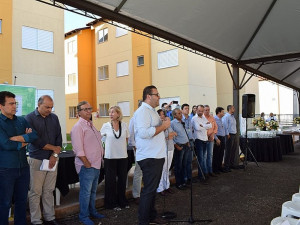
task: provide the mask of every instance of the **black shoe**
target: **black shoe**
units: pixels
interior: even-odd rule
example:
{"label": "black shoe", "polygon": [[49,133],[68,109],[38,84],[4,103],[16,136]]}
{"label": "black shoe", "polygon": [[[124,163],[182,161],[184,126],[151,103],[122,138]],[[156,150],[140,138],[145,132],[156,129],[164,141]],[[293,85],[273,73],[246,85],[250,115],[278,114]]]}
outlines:
{"label": "black shoe", "polygon": [[176,185],[176,188],[180,190],[185,190],[185,187],[182,185]]}
{"label": "black shoe", "polygon": [[55,220],[48,221],[44,221],[44,224],[47,225],[59,225],[59,223],[54,219]]}
{"label": "black shoe", "polygon": [[230,168],[229,167],[225,167],[224,169],[225,173],[232,172]]}
{"label": "black shoe", "polygon": [[169,223],[167,221],[162,219],[158,217],[156,218],[152,220],[151,219],[149,224],[153,224],[151,225],[156,224],[165,224],[165,225]]}
{"label": "black shoe", "polygon": [[198,181],[198,179],[194,178],[192,179],[192,183],[197,183]]}
{"label": "black shoe", "polygon": [[237,170],[241,168],[238,166],[230,166],[230,169],[236,169]]}
{"label": "black shoe", "polygon": [[191,183],[191,179],[187,179],[186,184],[186,185],[190,185]]}
{"label": "black shoe", "polygon": [[209,176],[213,177],[217,177],[218,176],[214,173],[209,173]]}

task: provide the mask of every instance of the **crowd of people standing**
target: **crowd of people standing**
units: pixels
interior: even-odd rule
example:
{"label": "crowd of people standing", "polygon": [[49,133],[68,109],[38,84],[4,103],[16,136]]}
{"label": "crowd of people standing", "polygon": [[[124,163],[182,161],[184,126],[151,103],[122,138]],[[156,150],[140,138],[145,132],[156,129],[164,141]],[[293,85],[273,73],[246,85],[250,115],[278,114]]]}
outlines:
{"label": "crowd of people standing", "polygon": [[[236,122],[233,114],[235,109],[233,105],[228,105],[226,115],[223,107],[217,107],[215,111],[216,115],[212,116],[209,105],[194,105],[190,114],[190,106],[186,103],[172,110],[169,104],[163,104],[161,109],[155,110],[159,105],[160,96],[156,86],[146,86],[143,92],[143,101],[132,117],[128,126],[122,120],[123,116],[120,107],[114,106],[109,109],[110,122],[104,123],[99,133],[92,123],[92,106],[86,101],[80,102],[77,106],[79,119],[72,129],[71,134],[76,170],[79,176],[80,184],[79,202],[80,206],[79,220],[86,225],[95,224],[90,218],[104,218],[105,216],[97,212],[95,205],[96,194],[101,167],[105,167],[105,209],[121,210],[130,206],[125,196],[128,165],[127,144],[133,148],[135,153],[135,167],[132,193],[135,201],[139,206],[138,216],[140,224],[162,224],[166,222],[158,217],[155,208],[155,197],[157,192],[163,196],[174,193],[170,186],[170,169],[173,165],[177,189],[184,190],[193,182],[200,182],[207,185],[209,177],[215,177],[222,172],[226,173],[239,167],[234,163],[237,149],[236,142]],[[16,112],[15,94],[8,92],[0,92],[0,134],[2,141],[0,155],[0,179],[6,182],[1,182],[0,189],[5,191],[0,193],[0,221],[7,221],[9,209],[14,198],[15,210],[15,224],[26,224],[26,213],[27,191],[29,187],[29,205],[32,224],[58,224],[55,219],[53,194],[57,173],[58,154],[61,150],[62,139],[59,121],[56,115],[52,113],[53,101],[51,97],[47,95],[41,97],[38,101],[38,107],[24,118],[15,116]],[[193,179],[192,174],[192,164],[195,157],[198,167],[198,177]],[[44,171],[40,169],[43,160],[49,160],[49,170]],[[29,156],[27,163],[25,148],[28,144]],[[40,201],[43,206],[43,214],[41,210]],[[103,149],[102,140],[104,139],[105,147]],[[142,179],[144,186],[141,190]]]}

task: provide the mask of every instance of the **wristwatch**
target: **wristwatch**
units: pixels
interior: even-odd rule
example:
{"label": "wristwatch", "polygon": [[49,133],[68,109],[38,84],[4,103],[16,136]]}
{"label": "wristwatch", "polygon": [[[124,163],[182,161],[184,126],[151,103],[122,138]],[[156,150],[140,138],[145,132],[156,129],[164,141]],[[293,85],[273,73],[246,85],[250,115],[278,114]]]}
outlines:
{"label": "wristwatch", "polygon": [[56,159],[58,156],[58,154],[57,153],[53,153],[52,156],[54,156]]}

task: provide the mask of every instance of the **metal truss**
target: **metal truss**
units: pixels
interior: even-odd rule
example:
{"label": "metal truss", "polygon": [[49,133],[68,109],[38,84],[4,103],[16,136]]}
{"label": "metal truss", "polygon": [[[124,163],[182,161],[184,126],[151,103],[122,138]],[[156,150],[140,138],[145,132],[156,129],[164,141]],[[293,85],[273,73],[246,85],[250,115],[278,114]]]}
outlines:
{"label": "metal truss", "polygon": [[[95,20],[96,22],[101,21],[126,30],[152,39],[184,50],[218,62],[222,64],[226,64],[232,79],[233,77],[230,69],[227,62],[221,59],[219,59],[210,55],[194,49],[185,45],[177,43],[172,41],[147,32],[141,30],[133,27],[127,26],[122,26],[122,24],[113,20],[103,18],[85,10],[69,6],[68,5],[55,0],[36,0],[36,1],[56,7],[65,10],[78,14],[82,16],[88,17]],[[263,65],[278,63],[282,63],[300,61],[299,53],[296,54],[291,54],[295,58],[290,58],[278,57],[274,57],[249,60],[237,60],[236,63],[237,66],[245,71],[241,84],[236,84],[233,82],[235,88],[240,89],[244,87],[249,81],[252,77],[256,77],[262,80],[268,80],[274,83],[299,91],[300,90],[286,83],[283,84],[279,83],[284,81],[275,79],[269,75],[258,70]],[[249,66],[249,64],[257,64],[260,66],[256,69],[254,69]],[[244,82],[246,74],[251,76]],[[123,0],[120,6],[120,9],[125,2],[127,1]],[[277,1],[273,0],[273,4]],[[116,11],[120,10],[118,7]]]}

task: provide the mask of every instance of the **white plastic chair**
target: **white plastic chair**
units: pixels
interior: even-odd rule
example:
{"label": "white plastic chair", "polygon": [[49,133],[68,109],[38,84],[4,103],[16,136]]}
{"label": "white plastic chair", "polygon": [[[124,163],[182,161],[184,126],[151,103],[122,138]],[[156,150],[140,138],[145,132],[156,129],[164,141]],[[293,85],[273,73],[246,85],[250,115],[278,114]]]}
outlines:
{"label": "white plastic chair", "polygon": [[300,193],[295,193],[294,195],[293,193],[292,200],[294,202],[300,202]]}
{"label": "white plastic chair", "polygon": [[278,217],[274,218],[271,222],[271,225],[281,225],[283,222],[288,221],[290,225],[298,225],[299,220],[297,219],[285,217]]}
{"label": "white plastic chair", "polygon": [[282,204],[282,211],[281,216],[283,217],[292,216],[300,218],[300,202],[296,202],[288,201]]}

